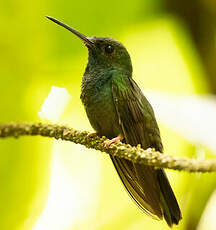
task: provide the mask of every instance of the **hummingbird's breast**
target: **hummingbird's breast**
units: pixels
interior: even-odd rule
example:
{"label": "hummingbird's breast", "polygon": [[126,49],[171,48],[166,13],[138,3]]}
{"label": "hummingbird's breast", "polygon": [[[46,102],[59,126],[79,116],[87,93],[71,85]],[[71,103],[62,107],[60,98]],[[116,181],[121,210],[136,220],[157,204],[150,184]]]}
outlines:
{"label": "hummingbird's breast", "polygon": [[84,77],[82,84],[82,88],[81,99],[83,103],[89,120],[92,126],[96,132],[109,138],[112,138],[122,133],[122,131],[116,111],[113,99],[112,88],[112,80],[113,79],[109,78],[105,81],[103,78],[103,82],[92,81],[87,83]]}

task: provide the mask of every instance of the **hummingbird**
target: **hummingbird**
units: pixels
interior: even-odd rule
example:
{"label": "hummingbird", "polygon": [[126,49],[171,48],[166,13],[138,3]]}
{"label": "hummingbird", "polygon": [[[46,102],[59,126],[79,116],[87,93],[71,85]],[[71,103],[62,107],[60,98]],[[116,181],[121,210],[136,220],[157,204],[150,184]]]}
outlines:
{"label": "hummingbird", "polygon": [[[113,143],[120,141],[127,143],[134,147],[140,144],[143,149],[153,148],[157,151],[163,152],[163,148],[160,133],[152,107],[132,77],[132,65],[130,56],[123,44],[110,37],[88,37],[69,26],[52,17],[46,16],[50,20],[65,28],[81,39],[88,50],[88,62],[82,80],[80,97],[83,104],[90,123],[98,136],[105,136],[110,139],[104,142],[106,149]],[[111,159],[123,185],[131,198],[145,213],[154,218],[160,220],[164,218],[170,227],[174,224],[178,224],[182,217],[178,203],[167,177],[163,169],[135,163],[125,159],[121,159],[116,156],[110,156]],[[95,134],[89,134],[90,137]]]}

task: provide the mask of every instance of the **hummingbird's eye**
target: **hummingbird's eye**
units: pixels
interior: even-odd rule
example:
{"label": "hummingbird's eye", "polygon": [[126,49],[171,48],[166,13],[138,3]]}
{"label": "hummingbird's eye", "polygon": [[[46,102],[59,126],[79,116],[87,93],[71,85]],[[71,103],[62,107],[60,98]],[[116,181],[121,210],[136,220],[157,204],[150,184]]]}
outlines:
{"label": "hummingbird's eye", "polygon": [[113,46],[109,45],[108,44],[105,48],[105,52],[109,54],[111,54],[114,50]]}

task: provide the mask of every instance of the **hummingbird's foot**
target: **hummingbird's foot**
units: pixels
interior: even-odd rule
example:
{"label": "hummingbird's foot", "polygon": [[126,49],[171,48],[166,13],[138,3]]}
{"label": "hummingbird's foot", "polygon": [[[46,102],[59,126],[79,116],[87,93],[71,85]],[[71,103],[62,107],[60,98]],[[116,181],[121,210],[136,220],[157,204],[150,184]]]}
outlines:
{"label": "hummingbird's foot", "polygon": [[118,141],[122,141],[124,138],[125,137],[121,134],[116,137],[110,140],[104,141],[104,147],[107,148],[113,143],[116,143]]}
{"label": "hummingbird's foot", "polygon": [[91,138],[93,138],[95,136],[102,137],[102,135],[98,133],[91,133],[87,135],[86,138],[86,139]]}

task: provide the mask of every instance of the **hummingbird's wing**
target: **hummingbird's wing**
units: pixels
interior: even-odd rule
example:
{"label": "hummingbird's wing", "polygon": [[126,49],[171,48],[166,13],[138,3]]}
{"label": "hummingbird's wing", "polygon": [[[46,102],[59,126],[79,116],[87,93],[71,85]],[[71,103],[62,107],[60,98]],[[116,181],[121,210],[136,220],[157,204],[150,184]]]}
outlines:
{"label": "hummingbird's wing", "polygon": [[[181,218],[181,213],[174,194],[167,178],[163,170],[159,169],[155,170],[153,166],[147,166],[133,163],[127,160],[116,157],[111,157],[115,167],[121,179],[129,194],[138,205],[140,207],[147,213],[153,217],[157,217],[161,219],[163,216],[171,227],[173,223],[177,224]],[[161,152],[163,151],[159,130],[154,114],[153,109],[133,79],[121,76],[113,78],[112,84],[113,98],[120,124],[121,125],[126,142],[134,146],[141,144],[142,148],[146,149],[151,147]]]}

